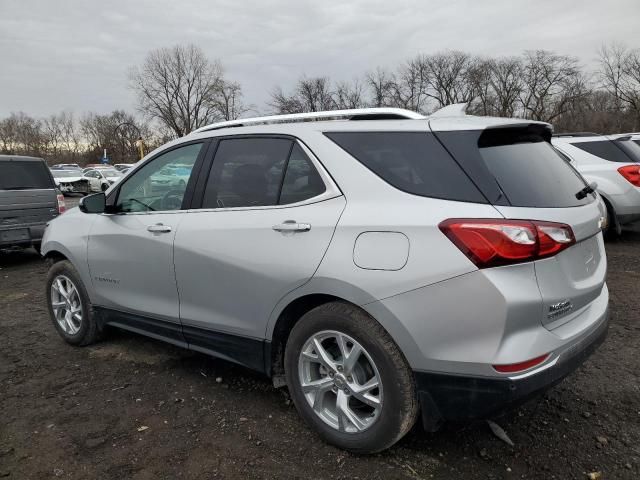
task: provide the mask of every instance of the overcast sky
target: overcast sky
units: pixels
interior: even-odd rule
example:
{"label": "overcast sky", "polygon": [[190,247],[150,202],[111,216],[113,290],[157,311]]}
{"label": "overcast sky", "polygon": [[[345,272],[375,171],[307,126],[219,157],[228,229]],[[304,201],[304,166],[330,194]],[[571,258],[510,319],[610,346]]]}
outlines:
{"label": "overcast sky", "polygon": [[598,48],[604,43],[618,42],[640,48],[640,0],[481,0],[344,0],[340,1],[266,0],[102,0],[0,0],[0,117],[17,110],[41,117],[65,109],[81,114],[90,110],[104,113],[116,109],[134,110],[135,99],[127,86],[127,72],[130,66],[141,63],[149,50],[179,43],[192,43],[200,46],[209,57],[222,60],[228,78],[239,81],[243,87],[246,101],[264,111],[271,91],[276,84],[289,88],[300,75],[327,75],[335,79],[351,79],[376,66],[392,67],[415,54],[454,49],[485,55],[515,55],[526,49],[542,48],[577,56],[584,64],[594,66]]}

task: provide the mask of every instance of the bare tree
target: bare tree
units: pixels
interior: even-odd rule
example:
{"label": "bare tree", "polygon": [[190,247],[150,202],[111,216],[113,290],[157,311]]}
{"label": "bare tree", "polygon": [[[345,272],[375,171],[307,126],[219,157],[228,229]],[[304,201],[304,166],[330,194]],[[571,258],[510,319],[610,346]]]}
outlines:
{"label": "bare tree", "polygon": [[424,110],[428,96],[427,89],[430,79],[430,75],[427,62],[425,56],[419,56],[410,60],[400,67],[393,83],[391,83],[391,97],[393,106],[407,109],[419,112]]}
{"label": "bare tree", "polygon": [[437,103],[438,108],[451,104],[465,102],[470,102],[474,97],[474,83],[469,79],[470,71],[473,65],[473,60],[471,56],[463,52],[454,51],[427,56],[424,60],[429,73],[428,78],[429,89],[428,96],[434,99]]}
{"label": "bare tree", "polygon": [[611,93],[616,100],[615,109],[620,112],[626,107],[632,110],[636,118],[636,124],[640,117],[640,49],[631,50],[620,44],[615,44],[608,46],[604,46],[600,49],[599,56],[600,69],[597,74],[602,86],[607,92]]}
{"label": "bare tree", "polygon": [[334,98],[335,107],[338,109],[353,109],[366,107],[367,103],[365,97],[364,85],[357,79],[352,82],[345,81],[337,83],[335,87]]}
{"label": "bare tree", "polygon": [[223,120],[233,120],[237,119],[252,108],[243,104],[243,97],[241,85],[236,82],[231,82],[223,81],[222,85],[216,98],[214,103],[218,114]]}
{"label": "bare tree", "polygon": [[495,97],[495,115],[503,117],[513,117],[516,113],[518,106],[518,101],[521,95],[523,88],[523,66],[521,60],[513,57],[501,58],[491,62],[491,84]]}
{"label": "bare tree", "polygon": [[378,67],[375,71],[366,73],[366,84],[371,92],[371,100],[370,102],[373,107],[395,106],[392,99],[393,93],[395,89],[395,79],[393,74],[387,70],[380,67]]}
{"label": "bare tree", "polygon": [[328,110],[333,110],[337,108],[331,89],[330,80],[328,77],[316,77],[312,78],[302,77],[297,82],[294,92],[288,95],[284,93],[282,89],[278,87],[272,91],[270,105],[278,114],[291,113],[312,112]]}
{"label": "bare tree", "polygon": [[136,161],[138,153],[135,143],[141,133],[144,139],[151,137],[147,126],[137,121],[132,115],[121,110],[116,110],[110,114],[104,115],[89,113],[80,122],[82,132],[87,143],[88,157],[93,157],[94,161],[101,157],[105,148],[114,163]]}
{"label": "bare tree", "polygon": [[182,46],[178,45],[171,48],[163,48],[150,52],[141,68],[133,68],[130,74],[130,86],[138,95],[139,109],[149,118],[156,119],[167,126],[178,136],[183,136],[200,127],[221,118],[218,101],[225,86],[222,67],[218,61],[210,61],[199,47],[192,45]]}
{"label": "bare tree", "polygon": [[520,96],[521,103],[526,117],[536,120],[551,122],[559,116],[567,112],[575,100],[586,95],[588,91],[585,78],[575,58],[570,56],[558,55],[548,51],[539,50],[525,52],[523,70],[523,81],[524,87]]}

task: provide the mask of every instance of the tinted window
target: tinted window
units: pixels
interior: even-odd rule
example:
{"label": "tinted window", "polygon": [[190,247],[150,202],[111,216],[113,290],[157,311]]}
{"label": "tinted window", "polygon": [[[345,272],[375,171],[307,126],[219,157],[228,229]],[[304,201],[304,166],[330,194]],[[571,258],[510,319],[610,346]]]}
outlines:
{"label": "tinted window", "polygon": [[479,186],[492,204],[509,206],[551,208],[577,206],[589,203],[594,200],[591,195],[579,201],[574,195],[586,186],[583,179],[557,151],[549,144],[550,133],[545,126],[529,125],[530,126],[487,129],[483,131],[463,131],[437,132],[438,136]]}
{"label": "tinted window", "polygon": [[525,143],[479,148],[482,158],[511,205],[527,207],[568,207],[586,204],[592,202],[592,197],[587,197],[579,201],[574,195],[586,186],[584,181],[569,165],[565,159],[558,154],[545,140],[533,143]]}
{"label": "tinted window", "polygon": [[624,152],[624,151],[615,145],[613,141],[606,140],[600,141],[578,142],[571,144],[574,146],[593,155],[597,156],[603,159],[615,162],[619,162],[628,163],[632,161]]}
{"label": "tinted window", "polygon": [[614,140],[615,145],[624,151],[631,161],[636,162],[640,162],[640,146],[633,141],[628,139],[624,140]]}
{"label": "tinted window", "polygon": [[421,132],[342,132],[324,134],[360,162],[388,183],[401,190],[416,195],[454,200],[487,203],[485,199],[463,171],[432,134]]}
{"label": "tinted window", "polygon": [[50,189],[54,188],[49,171],[45,164],[40,161],[14,160],[4,161],[0,160],[0,190]]}
{"label": "tinted window", "polygon": [[321,194],[326,190],[324,183],[322,179],[310,160],[300,146],[296,143],[293,147],[287,165],[282,190],[280,195],[279,204],[287,204],[299,202],[312,198]]}
{"label": "tinted window", "polygon": [[283,178],[283,171],[293,145],[292,140],[276,138],[238,138],[222,140],[217,149],[205,191],[202,208],[226,208],[277,205]]}
{"label": "tinted window", "polygon": [[187,185],[194,165],[202,148],[202,144],[198,143],[176,148],[155,158],[138,170],[125,180],[119,192],[116,207],[117,211],[124,212],[137,212],[177,210],[181,208]]}

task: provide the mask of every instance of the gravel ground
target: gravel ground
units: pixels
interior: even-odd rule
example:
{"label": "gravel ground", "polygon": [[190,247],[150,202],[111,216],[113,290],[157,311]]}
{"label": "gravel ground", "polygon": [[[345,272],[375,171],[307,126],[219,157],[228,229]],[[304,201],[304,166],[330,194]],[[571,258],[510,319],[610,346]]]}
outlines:
{"label": "gravel ground", "polygon": [[325,444],[303,424],[284,392],[273,388],[267,379],[240,367],[128,333],[113,333],[102,343],[82,349],[66,345],[54,330],[45,310],[43,288],[46,264],[31,250],[0,253],[0,477],[15,479],[71,478],[76,479],[270,478],[499,479],[590,479],[631,479],[640,478],[640,322],[640,231],[626,233],[622,240],[607,244],[611,301],[611,326],[608,340],[577,372],[539,399],[497,420],[515,444],[510,446],[496,437],[484,422],[448,426],[437,434],[427,434],[417,428],[390,450],[374,456],[354,456]]}

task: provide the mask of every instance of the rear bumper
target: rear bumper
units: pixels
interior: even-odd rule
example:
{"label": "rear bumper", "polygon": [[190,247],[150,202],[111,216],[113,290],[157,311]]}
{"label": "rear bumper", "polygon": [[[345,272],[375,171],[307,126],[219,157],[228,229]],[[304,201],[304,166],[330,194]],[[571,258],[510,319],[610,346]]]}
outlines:
{"label": "rear bumper", "polygon": [[424,427],[429,431],[435,431],[443,421],[462,421],[489,417],[522,404],[549,389],[575,370],[592,354],[605,339],[608,331],[608,318],[606,314],[603,321],[591,332],[576,342],[563,352],[554,365],[530,376],[506,378],[477,377],[421,372],[414,372],[421,408]]}
{"label": "rear bumper", "polygon": [[25,227],[8,229],[0,229],[0,246],[3,247],[18,246],[31,245],[42,240],[46,226],[44,223],[40,225],[33,225],[29,227]]}

